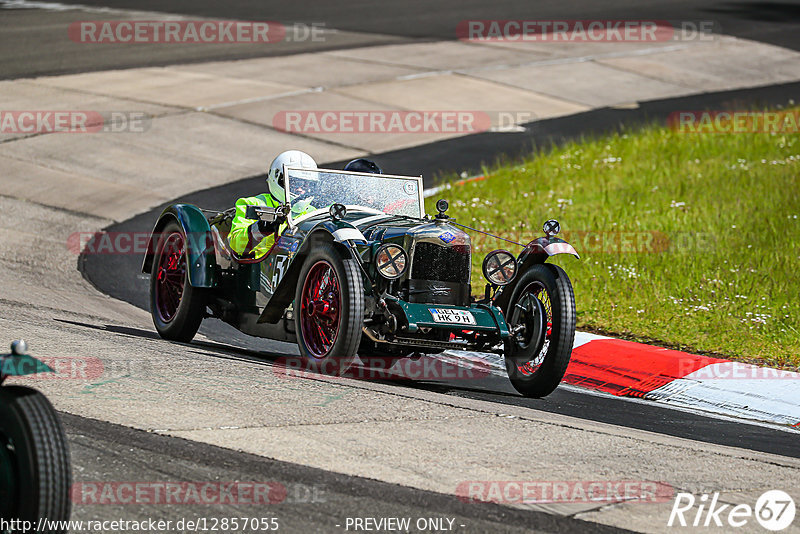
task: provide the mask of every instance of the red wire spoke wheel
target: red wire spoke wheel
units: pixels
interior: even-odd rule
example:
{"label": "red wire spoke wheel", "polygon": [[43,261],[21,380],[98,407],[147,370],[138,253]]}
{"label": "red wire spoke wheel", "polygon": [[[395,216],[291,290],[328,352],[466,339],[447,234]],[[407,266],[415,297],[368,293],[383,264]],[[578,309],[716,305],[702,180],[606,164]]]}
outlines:
{"label": "red wire spoke wheel", "polygon": [[185,252],[185,243],[182,236],[179,232],[173,232],[167,237],[157,269],[153,274],[156,279],[156,292],[155,297],[156,311],[163,322],[168,323],[174,318],[179,306],[183,292],[183,288],[186,281]]}
{"label": "red wire spoke wheel", "polygon": [[361,340],[364,317],[364,284],[361,272],[358,266],[345,250],[340,250],[331,243],[324,243],[314,247],[305,259],[299,276],[294,304],[294,315],[299,348],[304,366],[310,370],[333,375],[342,375],[352,366]]}
{"label": "red wire spoke wheel", "polygon": [[300,310],[302,334],[307,341],[309,352],[316,358],[323,358],[329,354],[338,336],[339,326],[340,292],[338,279],[332,266],[326,260],[321,260],[312,266],[304,285]]}
{"label": "red wire spoke wheel", "polygon": [[150,308],[153,321],[157,331],[162,338],[175,341],[188,342],[194,337],[204,316],[207,290],[193,287],[190,282],[188,268],[188,244],[185,233],[177,221],[170,221],[160,232],[154,255],[150,284]]}

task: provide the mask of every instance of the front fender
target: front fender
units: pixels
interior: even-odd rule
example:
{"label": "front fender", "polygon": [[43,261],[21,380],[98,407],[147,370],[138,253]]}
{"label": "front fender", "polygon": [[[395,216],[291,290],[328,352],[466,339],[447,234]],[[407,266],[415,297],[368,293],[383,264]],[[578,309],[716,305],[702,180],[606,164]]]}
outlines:
{"label": "front fender", "polygon": [[315,244],[321,241],[334,243],[343,258],[352,257],[357,253],[350,243],[366,243],[366,239],[356,227],[344,221],[325,220],[314,225],[307,230],[307,234],[297,252],[292,258],[283,277],[278,284],[266,305],[258,322],[264,322],[275,323],[281,318],[286,307],[293,301],[296,287],[299,282],[299,275],[306,257]]}
{"label": "front fender", "polygon": [[159,235],[170,221],[176,221],[182,228],[186,237],[189,282],[194,287],[212,288],[216,286],[216,258],[210,226],[205,216],[199,208],[190,204],[173,204],[164,210],[156,223],[149,239],[141,272],[152,273],[153,258]]}
{"label": "front fender", "polygon": [[562,239],[554,237],[550,238],[544,237],[540,237],[530,242],[520,254],[518,258],[518,266],[523,267],[532,263],[544,263],[549,257],[560,254],[570,254],[579,259],[581,258],[572,245]]}
{"label": "front fender", "polygon": [[366,239],[362,233],[353,225],[348,222],[344,221],[325,220],[316,225],[312,231],[317,231],[320,229],[325,229],[330,233],[334,242],[343,244],[347,246],[347,242],[351,241],[357,244],[366,244]]}
{"label": "front fender", "polygon": [[555,237],[540,237],[530,242],[524,249],[517,258],[518,270],[517,278],[509,284],[501,288],[494,300],[494,304],[503,310],[508,310],[508,304],[516,286],[517,281],[521,273],[525,272],[532,264],[545,263],[549,257],[560,254],[570,254],[580,260],[580,257],[572,245],[562,239]]}

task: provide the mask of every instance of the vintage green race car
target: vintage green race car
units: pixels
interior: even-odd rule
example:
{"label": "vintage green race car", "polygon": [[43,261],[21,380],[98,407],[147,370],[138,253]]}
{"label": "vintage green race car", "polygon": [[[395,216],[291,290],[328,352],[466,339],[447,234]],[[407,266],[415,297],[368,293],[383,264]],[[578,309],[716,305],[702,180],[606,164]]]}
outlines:
{"label": "vintage green race car", "polygon": [[463,226],[447,216],[447,201],[439,200],[435,217],[424,214],[421,178],[317,169],[284,168],[288,203],[277,209],[253,207],[247,217],[286,220],[272,249],[262,258],[241,257],[229,248],[227,237],[235,209],[210,213],[188,204],[175,204],[165,209],[155,225],[142,270],[151,274],[151,310],[156,329],[164,339],[191,341],[204,317],[216,317],[250,335],[297,343],[304,366],[327,374],[344,374],[359,355],[363,363],[455,350],[503,353],[511,382],[522,395],[540,397],[549,394],[559,383],[569,362],[575,330],[575,309],[572,285],[562,268],[545,262],[552,254],[577,254],[572,246],[554,236],[560,231],[556,220],[545,223],[545,236],[532,241],[516,256],[502,249],[489,253],[482,264],[487,282],[483,298],[473,298],[470,282],[472,243]]}

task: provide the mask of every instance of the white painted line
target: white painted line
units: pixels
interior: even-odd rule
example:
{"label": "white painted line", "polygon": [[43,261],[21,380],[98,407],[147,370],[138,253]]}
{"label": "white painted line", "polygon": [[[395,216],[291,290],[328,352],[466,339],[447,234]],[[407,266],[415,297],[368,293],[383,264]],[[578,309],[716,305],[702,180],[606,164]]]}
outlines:
{"label": "white painted line", "polygon": [[211,111],[224,108],[264,101],[287,97],[319,92],[323,92],[324,88],[320,86],[317,87],[307,88],[275,94],[248,98],[234,101],[230,101],[196,108],[196,111]]}
{"label": "white painted line", "polygon": [[[788,432],[800,435],[800,429],[787,426],[783,424],[776,424],[762,421],[752,420],[748,420],[719,413],[705,411],[689,406],[675,405],[658,405],[664,408],[725,421],[733,422]],[[624,397],[613,395],[609,393],[564,383],[561,383],[558,387],[572,392],[606,398],[611,398],[639,404],[653,405],[653,401],[634,397]]]}
{"label": "white painted line", "polygon": [[[800,422],[800,374],[730,362],[723,362],[709,365],[682,378],[673,381],[648,393],[646,399],[669,405],[689,407],[699,410],[723,414],[734,417],[764,421],[786,425],[794,425]],[[737,378],[740,376],[761,377],[759,378]]]}
{"label": "white painted line", "polygon": [[[66,4],[55,2],[51,2],[20,0],[0,0],[0,9],[37,9],[51,11],[64,11],[79,10],[91,13],[117,14],[130,16],[134,15],[142,17],[151,17],[160,20],[184,20],[186,17],[182,15],[162,12],[157,12],[93,6],[81,4]],[[199,20],[202,18],[198,17],[195,19]]]}

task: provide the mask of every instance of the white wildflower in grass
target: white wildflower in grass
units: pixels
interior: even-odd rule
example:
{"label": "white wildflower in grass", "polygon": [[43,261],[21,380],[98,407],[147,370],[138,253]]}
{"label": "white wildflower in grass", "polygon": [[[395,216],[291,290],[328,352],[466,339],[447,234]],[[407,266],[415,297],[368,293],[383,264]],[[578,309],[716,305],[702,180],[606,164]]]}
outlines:
{"label": "white wildflower in grass", "polygon": [[670,206],[672,208],[681,208],[686,206],[685,202],[680,202],[673,200],[672,199]]}
{"label": "white wildflower in grass", "polygon": [[634,267],[621,265],[615,263],[614,265],[608,266],[609,275],[613,278],[618,275],[622,278],[627,278],[632,279],[639,278],[640,274],[636,271]]}

